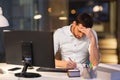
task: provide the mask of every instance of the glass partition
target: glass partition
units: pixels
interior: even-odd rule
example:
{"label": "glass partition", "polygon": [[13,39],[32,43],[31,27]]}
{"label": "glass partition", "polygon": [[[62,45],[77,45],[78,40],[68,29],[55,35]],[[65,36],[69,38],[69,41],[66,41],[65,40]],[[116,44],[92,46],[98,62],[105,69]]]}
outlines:
{"label": "glass partition", "polygon": [[118,63],[117,57],[118,58],[116,50],[117,49],[116,32],[116,9],[117,5],[116,4],[116,0],[0,0],[1,4],[2,2],[1,6],[5,9],[7,9],[3,11],[8,11],[8,13],[6,12],[10,25],[7,29],[14,30],[19,30],[38,31],[52,31],[52,32],[58,28],[69,24],[73,21],[77,13],[87,12],[88,13],[94,18],[94,24],[93,29],[97,30],[99,42],[100,47],[100,51],[102,55],[102,61],[100,62],[107,63],[114,63],[114,64]]}

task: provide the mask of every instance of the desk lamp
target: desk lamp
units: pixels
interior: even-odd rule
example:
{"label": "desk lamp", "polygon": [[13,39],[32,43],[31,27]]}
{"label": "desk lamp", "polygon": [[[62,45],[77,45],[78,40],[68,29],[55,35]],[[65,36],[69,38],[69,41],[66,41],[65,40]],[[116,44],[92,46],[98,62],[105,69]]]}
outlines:
{"label": "desk lamp", "polygon": [[5,27],[9,26],[8,20],[2,15],[3,11],[2,13],[2,8],[0,6],[0,27]]}
{"label": "desk lamp", "polygon": [[[9,26],[8,20],[2,15],[3,11],[2,13],[2,8],[0,6],[0,29],[1,27],[5,27]],[[3,74],[3,72],[1,68],[0,70],[0,74]]]}

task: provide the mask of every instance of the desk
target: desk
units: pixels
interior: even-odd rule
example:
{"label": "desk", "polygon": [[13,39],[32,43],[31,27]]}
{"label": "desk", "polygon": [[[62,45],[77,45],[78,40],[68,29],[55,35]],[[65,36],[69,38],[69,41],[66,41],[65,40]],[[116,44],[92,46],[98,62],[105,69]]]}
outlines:
{"label": "desk", "polygon": [[[1,68],[4,72],[4,74],[0,74],[0,80],[85,80],[81,77],[79,77],[69,78],[66,73],[52,72],[38,72],[35,70],[39,67],[34,67],[34,69],[28,69],[27,72],[33,72],[38,73],[42,75],[42,77],[34,78],[23,78],[14,76],[14,72],[15,73],[21,72],[21,70],[12,71],[8,71],[8,69],[15,67],[22,67],[20,68],[24,67],[20,65],[15,65],[3,63],[0,63],[0,70]],[[99,66],[110,67],[109,65],[104,64],[100,64]],[[104,80],[102,79],[90,79],[93,80]],[[119,66],[116,68],[114,69],[119,69],[120,71],[119,67],[120,69],[120,66]],[[113,66],[111,66],[111,68],[114,68],[114,64]]]}
{"label": "desk", "polygon": [[14,76],[14,73],[21,72],[21,70],[13,71],[8,71],[8,69],[15,67],[21,67],[21,68],[24,66],[16,65],[8,64],[4,63],[0,63],[0,70],[1,68],[4,72],[4,74],[0,74],[0,80],[34,80],[32,79],[37,80],[73,80],[82,79],[79,77],[73,78],[69,78],[66,73],[52,72],[38,72],[35,70],[39,67],[34,67],[34,69],[28,69],[27,72],[33,72],[38,73],[42,75],[42,77],[34,78],[23,78]]}

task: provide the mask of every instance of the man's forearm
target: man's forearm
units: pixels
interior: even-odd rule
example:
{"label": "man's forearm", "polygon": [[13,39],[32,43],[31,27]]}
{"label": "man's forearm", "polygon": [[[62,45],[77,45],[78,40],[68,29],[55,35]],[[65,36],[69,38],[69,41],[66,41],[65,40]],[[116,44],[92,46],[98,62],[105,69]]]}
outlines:
{"label": "man's forearm", "polygon": [[94,42],[91,42],[90,49],[90,58],[89,56],[90,60],[94,66],[98,65],[98,64],[100,60],[100,54],[97,46],[96,45],[96,41],[92,41]]}

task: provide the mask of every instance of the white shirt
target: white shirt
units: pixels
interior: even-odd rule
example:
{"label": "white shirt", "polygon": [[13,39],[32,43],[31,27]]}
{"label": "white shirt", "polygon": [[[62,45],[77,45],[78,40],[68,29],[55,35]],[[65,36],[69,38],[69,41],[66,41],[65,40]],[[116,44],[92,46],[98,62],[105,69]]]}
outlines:
{"label": "white shirt", "polygon": [[[70,58],[77,63],[86,63],[87,60],[88,62],[89,56],[89,46],[90,42],[88,38],[85,36],[79,39],[75,38],[73,34],[71,33],[70,29],[71,25],[67,26],[65,26],[56,30],[54,33],[54,53],[57,54],[55,53],[59,50],[61,54],[62,60],[69,60],[69,58]],[[95,36],[97,40],[97,35],[95,31],[93,30],[92,30],[95,35]],[[98,44],[98,39],[97,42]]]}

